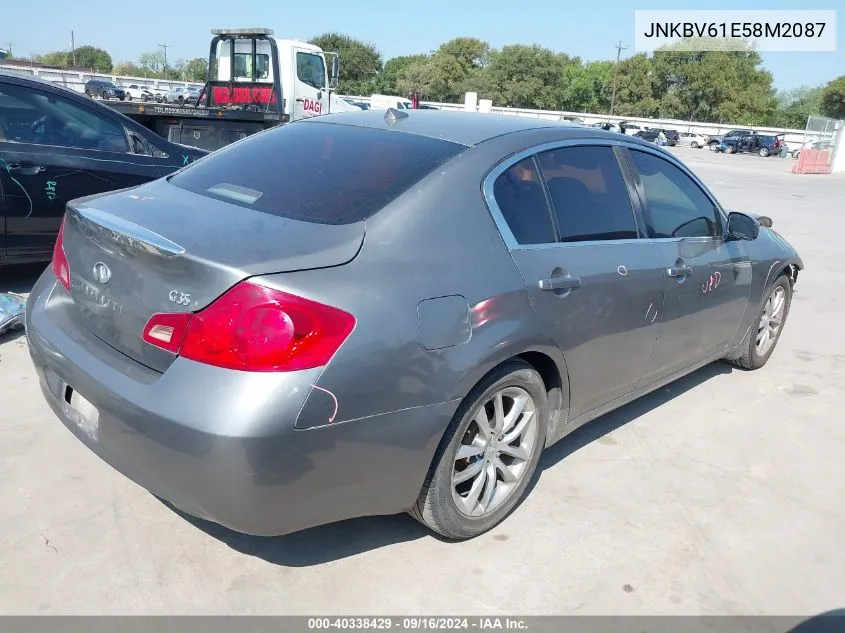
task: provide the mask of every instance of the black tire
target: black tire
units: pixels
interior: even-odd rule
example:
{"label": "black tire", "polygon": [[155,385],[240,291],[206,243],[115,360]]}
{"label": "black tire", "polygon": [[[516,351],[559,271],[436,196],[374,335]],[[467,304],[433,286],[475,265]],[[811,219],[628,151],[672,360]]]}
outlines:
{"label": "black tire", "polygon": [[691,148],[696,149],[700,148],[699,147],[699,145],[697,141],[692,141],[691,144]]}
{"label": "black tire", "polygon": [[726,153],[731,154],[735,153],[737,151],[736,150],[733,145],[728,145],[726,148]]}
{"label": "black tire", "polygon": [[764,147],[759,149],[759,155],[764,158],[770,156],[770,151],[766,148]]}
{"label": "black tire", "polygon": [[178,100],[179,105],[184,105],[185,100],[183,96],[179,95]]}
{"label": "black tire", "polygon": [[[548,414],[546,390],[542,377],[529,365],[521,361],[509,361],[494,370],[475,387],[460,405],[438,448],[416,504],[408,511],[412,516],[435,532],[449,539],[462,540],[475,537],[493,528],[506,518],[519,502],[534,475],[545,443]],[[490,512],[477,517],[471,517],[460,510],[452,496],[452,473],[458,449],[470,429],[476,410],[498,391],[507,387],[517,387],[526,391],[534,401],[537,426],[534,444],[520,479],[509,496]]]}
{"label": "black tire", "polygon": [[125,98],[126,98],[127,101],[132,101],[132,96],[129,94],[127,94]]}
{"label": "black tire", "polygon": [[85,92],[86,96],[90,97],[88,98],[93,98],[93,95],[90,89],[86,89]]}
{"label": "black tire", "polygon": [[[755,370],[764,366],[768,361],[776,347],[787,321],[793,292],[790,280],[783,273],[771,286],[764,295],[761,305],[755,315],[755,319],[752,323],[748,333],[740,346],[742,350],[741,356],[735,359],[728,359],[729,363],[737,367],[747,370]],[[785,300],[781,322],[773,343],[768,348],[762,356],[758,351],[756,343],[759,325],[770,297],[779,289],[783,288],[785,295]]]}
{"label": "black tire", "polygon": [[721,145],[717,142],[712,142],[708,144],[710,150],[713,151],[718,151],[719,145]]}

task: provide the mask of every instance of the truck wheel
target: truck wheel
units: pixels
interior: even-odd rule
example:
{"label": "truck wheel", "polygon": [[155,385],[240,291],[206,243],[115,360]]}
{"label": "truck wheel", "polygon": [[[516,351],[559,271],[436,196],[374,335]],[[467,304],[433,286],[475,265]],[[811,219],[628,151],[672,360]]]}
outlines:
{"label": "truck wheel", "polygon": [[546,390],[542,379],[532,367],[521,361],[512,361],[505,364],[493,371],[467,396],[458,409],[439,447],[416,504],[408,511],[412,516],[439,534],[455,540],[472,538],[489,530],[505,519],[521,499],[537,467],[545,442],[547,415]]}

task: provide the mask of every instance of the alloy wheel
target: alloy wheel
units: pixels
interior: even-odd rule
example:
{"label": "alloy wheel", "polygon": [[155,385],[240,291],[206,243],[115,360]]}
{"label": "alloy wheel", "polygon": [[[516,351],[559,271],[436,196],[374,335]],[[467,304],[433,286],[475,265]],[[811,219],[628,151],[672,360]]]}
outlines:
{"label": "alloy wheel", "polygon": [[768,299],[766,303],[758,325],[756,341],[756,351],[759,356],[765,356],[776,341],[781,329],[786,302],[786,294],[785,290],[782,286],[778,286]]}
{"label": "alloy wheel", "polygon": [[508,499],[524,477],[538,437],[537,410],[533,399],[527,391],[518,387],[506,387],[496,392],[477,408],[456,453],[452,471],[452,497],[458,508],[463,514],[474,517],[486,516]]}

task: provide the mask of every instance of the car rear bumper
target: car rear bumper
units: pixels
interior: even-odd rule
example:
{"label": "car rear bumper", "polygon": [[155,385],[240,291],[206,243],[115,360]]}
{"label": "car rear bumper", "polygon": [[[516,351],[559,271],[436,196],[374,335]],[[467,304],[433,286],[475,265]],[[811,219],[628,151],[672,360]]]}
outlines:
{"label": "car rear bumper", "polygon": [[[414,504],[441,436],[457,407],[457,401],[412,408],[300,431],[293,427],[310,389],[291,390],[288,399],[274,402],[279,412],[268,420],[261,394],[246,393],[236,384],[239,377],[218,384],[210,373],[216,369],[194,364],[195,385],[186,389],[186,378],[177,374],[191,362],[178,359],[164,375],[155,373],[101,343],[71,321],[62,318],[61,303],[69,300],[48,269],[37,283],[28,301],[26,320],[29,348],[45,399],[64,425],[99,457],[133,481],[187,513],[222,524],[237,531],[255,535],[279,535],[352,517],[401,512]],[[98,409],[96,431],[67,400],[69,386]],[[316,381],[315,376],[302,371],[304,383]]]}

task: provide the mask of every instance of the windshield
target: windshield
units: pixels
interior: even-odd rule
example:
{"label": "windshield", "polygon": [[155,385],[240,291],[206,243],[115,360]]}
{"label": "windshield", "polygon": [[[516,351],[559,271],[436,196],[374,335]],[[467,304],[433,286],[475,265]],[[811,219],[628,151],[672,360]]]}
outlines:
{"label": "windshield", "polygon": [[310,121],[287,124],[252,136],[209,155],[170,178],[171,184],[198,194],[290,219],[327,224],[347,224],[367,219],[437,167],[467,148],[463,145],[420,135]]}

